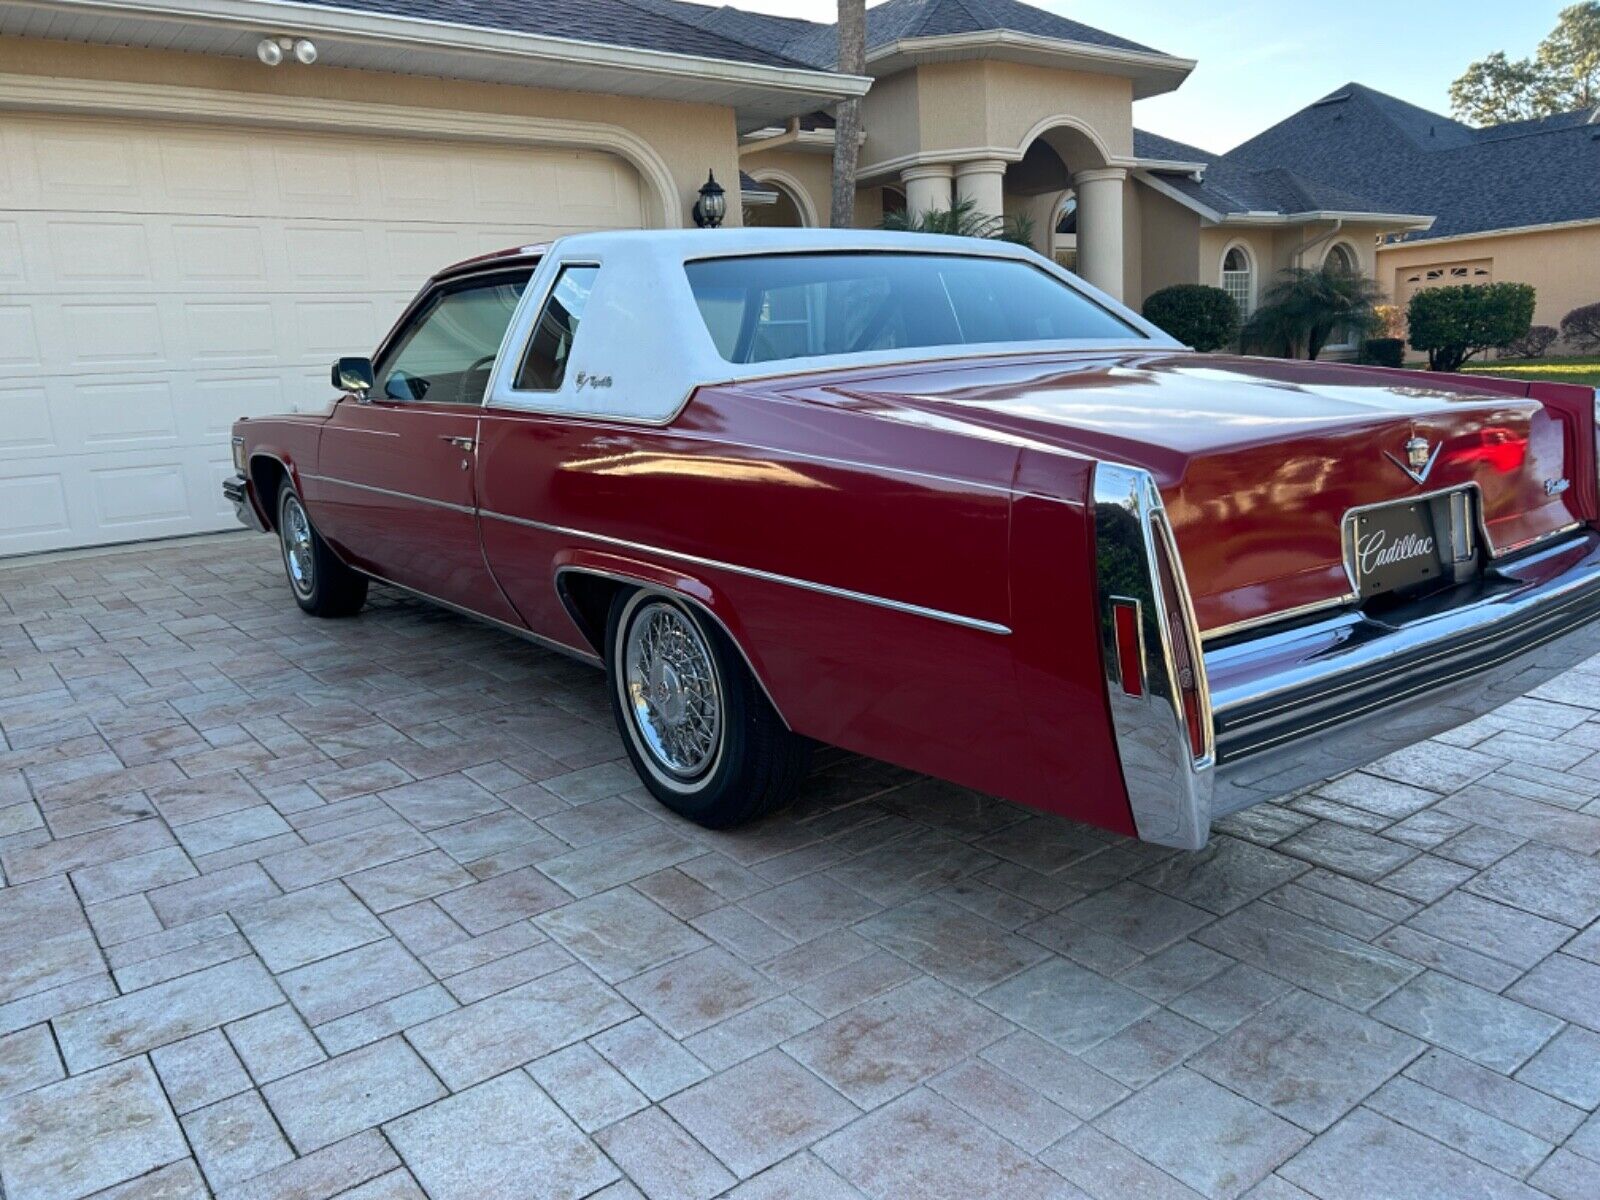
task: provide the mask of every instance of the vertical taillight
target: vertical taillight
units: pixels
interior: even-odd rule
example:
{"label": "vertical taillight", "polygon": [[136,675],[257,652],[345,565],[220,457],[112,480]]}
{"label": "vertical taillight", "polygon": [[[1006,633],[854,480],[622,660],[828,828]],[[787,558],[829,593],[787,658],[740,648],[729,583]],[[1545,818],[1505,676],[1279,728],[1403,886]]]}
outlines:
{"label": "vertical taillight", "polygon": [[1114,597],[1111,602],[1119,681],[1124,694],[1141,698],[1144,694],[1144,660],[1140,619],[1140,607],[1137,601]]}
{"label": "vertical taillight", "polygon": [[1199,670],[1195,660],[1199,648],[1191,643],[1190,629],[1180,595],[1178,579],[1169,547],[1169,535],[1164,522],[1155,522],[1154,550],[1158,571],[1157,587],[1165,612],[1173,672],[1179,693],[1188,739],[1193,756],[1197,759],[1205,757],[1208,751],[1205,707]]}

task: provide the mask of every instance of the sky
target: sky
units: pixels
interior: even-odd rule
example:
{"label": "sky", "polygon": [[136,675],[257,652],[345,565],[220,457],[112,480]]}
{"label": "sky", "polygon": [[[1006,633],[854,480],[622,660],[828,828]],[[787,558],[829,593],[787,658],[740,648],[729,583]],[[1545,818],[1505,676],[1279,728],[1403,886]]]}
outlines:
{"label": "sky", "polygon": [[[1117,0],[1029,0],[1037,6],[1199,64],[1177,92],[1139,102],[1134,109],[1138,127],[1221,153],[1352,80],[1436,111],[1449,112],[1448,86],[1471,62],[1499,49],[1517,58],[1531,53],[1569,0],[1351,0],[1328,6],[1286,4],[1281,0]],[[836,0],[704,0],[819,21],[834,20]]]}

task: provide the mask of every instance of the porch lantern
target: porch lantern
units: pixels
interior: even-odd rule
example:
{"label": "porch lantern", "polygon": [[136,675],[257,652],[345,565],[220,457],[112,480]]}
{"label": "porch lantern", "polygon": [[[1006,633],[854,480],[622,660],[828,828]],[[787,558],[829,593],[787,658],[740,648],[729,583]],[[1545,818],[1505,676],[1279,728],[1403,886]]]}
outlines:
{"label": "porch lantern", "polygon": [[699,190],[699,197],[694,206],[692,212],[696,225],[702,228],[715,228],[720,226],[726,214],[726,198],[724,188],[715,181],[714,172],[708,170],[708,180]]}

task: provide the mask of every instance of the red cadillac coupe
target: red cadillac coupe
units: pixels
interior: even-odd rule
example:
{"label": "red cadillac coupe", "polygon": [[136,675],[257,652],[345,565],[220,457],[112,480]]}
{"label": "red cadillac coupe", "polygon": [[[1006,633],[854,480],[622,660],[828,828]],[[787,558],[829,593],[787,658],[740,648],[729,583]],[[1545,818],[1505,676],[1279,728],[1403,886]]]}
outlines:
{"label": "red cadillac coupe", "polygon": [[1339,365],[1196,354],[1031,250],[981,240],[849,231],[718,231],[586,234],[464,262],[431,278],[372,356],[339,359],[325,410],[237,422],[229,494],[245,523],[278,535],[293,597],[309,614],[345,618],[361,610],[371,579],[396,586],[604,667],[623,744],[646,787],[670,808],[706,825],[727,826],[767,811],[796,791],[812,743],[825,742],[1156,843],[1198,849],[1216,817],[1349,769],[1495,708],[1600,647],[1600,515],[1594,390]]}

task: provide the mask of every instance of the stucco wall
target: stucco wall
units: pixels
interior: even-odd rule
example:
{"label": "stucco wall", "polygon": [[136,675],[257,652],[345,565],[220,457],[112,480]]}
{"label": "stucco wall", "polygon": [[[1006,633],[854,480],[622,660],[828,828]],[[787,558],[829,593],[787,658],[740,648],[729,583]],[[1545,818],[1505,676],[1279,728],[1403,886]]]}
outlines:
{"label": "stucco wall", "polygon": [[[788,185],[794,191],[803,192],[819,226],[828,226],[831,203],[832,160],[830,155],[794,151],[779,148],[745,155],[741,161],[743,170],[760,180],[775,178],[780,185]],[[861,202],[858,196],[857,207],[859,212]]]}
{"label": "stucco wall", "polygon": [[[1048,118],[1061,118],[1088,126],[1111,157],[1132,154],[1132,82],[1121,78],[992,61],[969,61],[920,66],[877,81],[864,102],[863,115],[867,136],[862,159],[863,170],[918,154],[960,152],[971,158],[986,149],[1020,153],[1032,131]],[[1073,168],[1100,165],[1098,154],[1079,154]]]}
{"label": "stucco wall", "polygon": [[1489,260],[1492,281],[1532,283],[1537,292],[1535,323],[1559,327],[1560,319],[1575,307],[1600,301],[1600,223],[1547,230],[1448,240],[1432,243],[1379,247],[1376,252],[1380,284],[1393,296],[1405,295],[1404,276],[1430,267]]}
{"label": "stucco wall", "polygon": [[1200,282],[1215,283],[1213,279],[1199,277],[1200,239],[1200,219],[1198,214],[1143,185],[1131,183],[1129,189],[1140,209],[1141,255],[1142,271],[1138,284],[1126,293],[1130,303],[1139,308],[1150,294],[1167,286]]}
{"label": "stucco wall", "polygon": [[920,122],[918,72],[908,71],[874,81],[862,104],[862,121],[866,136],[859,159],[862,165],[906,157],[917,153]]}
{"label": "stucco wall", "polygon": [[[794,191],[805,195],[816,217],[818,227],[828,227],[831,217],[832,155],[779,149],[745,155],[742,161],[743,170],[760,180],[775,178],[778,183],[787,185]],[[883,217],[882,188],[876,184],[857,188],[854,210],[854,225],[858,228],[876,228]]]}
{"label": "stucco wall", "polygon": [[[981,66],[986,88],[985,122],[988,144],[1021,148],[1026,137],[1043,119],[1068,116],[1093,129],[1112,156],[1131,156],[1133,149],[1133,82],[1119,77],[1058,70],[1001,62],[958,65]],[[960,103],[959,92],[953,102]]]}
{"label": "stucco wall", "polygon": [[689,224],[689,213],[710,168],[728,189],[730,226],[740,223],[736,126],[733,110],[726,107],[438,79],[321,66],[312,69],[266,68],[251,60],[15,38],[0,39],[0,73],[201,88],[260,96],[329,100],[615,125],[644,141],[665,164],[677,193],[676,215],[680,224]]}

